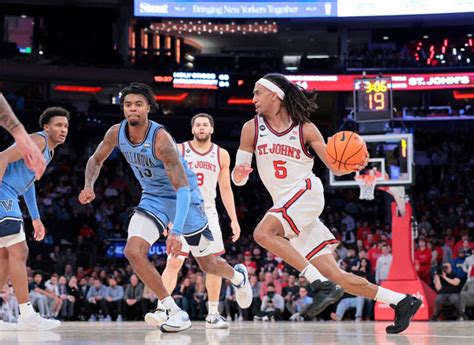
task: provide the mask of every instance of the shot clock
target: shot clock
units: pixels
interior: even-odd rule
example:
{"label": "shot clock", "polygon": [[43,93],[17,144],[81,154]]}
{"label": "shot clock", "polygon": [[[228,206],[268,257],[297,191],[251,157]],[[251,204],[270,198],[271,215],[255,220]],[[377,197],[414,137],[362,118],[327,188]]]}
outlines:
{"label": "shot clock", "polygon": [[391,78],[365,78],[363,79],[354,79],[354,120],[357,122],[364,122],[387,121],[392,120],[392,99]]}

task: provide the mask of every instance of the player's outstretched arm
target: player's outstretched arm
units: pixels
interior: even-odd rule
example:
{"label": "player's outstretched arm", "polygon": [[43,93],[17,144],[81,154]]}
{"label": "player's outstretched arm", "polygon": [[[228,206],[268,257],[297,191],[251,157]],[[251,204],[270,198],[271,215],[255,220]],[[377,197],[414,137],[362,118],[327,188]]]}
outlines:
{"label": "player's outstretched arm", "polygon": [[176,210],[175,217],[173,221],[173,226],[167,239],[167,252],[177,256],[181,250],[182,245],[180,236],[182,233],[189,209],[191,198],[191,193],[188,180],[175,143],[170,134],[163,129],[161,129],[156,136],[154,146],[157,158],[162,161],[171,185],[176,189]]}
{"label": "player's outstretched arm", "polygon": [[[9,163],[12,163],[21,159],[22,159],[22,153],[18,145],[12,145],[7,149],[1,152],[0,153],[0,182],[3,181],[4,175]],[[46,145],[46,141],[44,137],[36,134],[32,134],[31,136],[28,136],[28,140],[31,141],[31,145],[35,147],[39,152],[43,151]]]}
{"label": "player's outstretched arm", "polygon": [[240,186],[245,185],[251,172],[253,171],[251,165],[254,148],[255,130],[255,123],[253,119],[245,123],[242,129],[239,148],[237,152],[235,166],[232,171],[231,178],[235,185]]}
{"label": "player's outstretched arm", "polygon": [[225,150],[221,148],[219,151],[221,166],[218,182],[222,201],[225,207],[231,221],[231,226],[233,235],[231,241],[236,242],[240,236],[241,229],[237,218],[236,212],[233,192],[231,187],[230,176],[230,157],[229,153]]}
{"label": "player's outstretched arm", "polygon": [[34,143],[14,113],[3,95],[0,92],[0,125],[8,131],[14,138],[18,148],[28,168],[35,172],[36,178],[39,179],[45,171],[46,163],[41,151]]}
{"label": "player's outstretched arm", "polygon": [[103,139],[92,156],[89,159],[86,166],[85,175],[85,180],[84,189],[80,193],[78,198],[81,204],[87,204],[95,200],[94,185],[100,173],[103,163],[110,155],[117,144],[118,138],[119,124],[113,126],[108,130]]}
{"label": "player's outstretched arm", "polygon": [[[330,170],[331,170],[333,174],[337,176],[340,176],[354,172],[352,171],[342,171],[331,169],[331,168],[326,159],[326,143],[322,135],[316,126],[312,123],[304,123],[303,128],[304,142],[308,144],[314,150],[317,155],[326,166]],[[365,166],[357,166],[354,171],[360,170]],[[366,160],[368,162],[368,156]]]}

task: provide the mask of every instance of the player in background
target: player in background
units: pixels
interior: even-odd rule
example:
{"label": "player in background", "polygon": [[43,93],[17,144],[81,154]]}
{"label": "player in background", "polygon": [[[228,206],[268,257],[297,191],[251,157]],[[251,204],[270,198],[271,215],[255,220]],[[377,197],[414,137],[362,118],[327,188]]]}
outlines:
{"label": "player in background", "polygon": [[[26,267],[28,251],[18,196],[22,195],[29,211],[32,220],[34,231],[34,240],[41,241],[45,235],[45,229],[40,217],[36,201],[35,180],[35,172],[28,168],[16,143],[0,154],[0,286],[4,286],[9,276],[18,300],[20,312],[17,326],[18,330],[49,330],[59,326],[60,322],[56,320],[49,320],[41,317],[33,308],[29,300],[28,281]],[[68,111],[59,107],[52,107],[45,110],[40,116],[39,123],[44,130],[31,135],[30,139],[39,149],[47,165],[51,161],[55,148],[59,145],[64,143],[68,133],[70,115]],[[3,326],[7,326],[4,322]]]}
{"label": "player in background", "polygon": [[[257,226],[254,233],[255,240],[266,249],[281,257],[309,280],[316,293],[309,312],[310,316],[316,315],[342,296],[342,289],[336,289],[331,281],[339,285],[349,293],[389,304],[395,311],[395,323],[386,328],[387,333],[399,333],[407,328],[412,317],[421,305],[422,301],[413,296],[399,293],[370,283],[363,278],[343,271],[339,268],[329,248],[337,242],[328,228],[318,219],[324,207],[323,184],[312,172],[314,159],[308,149],[311,148],[329,169],[325,156],[326,144],[320,132],[310,119],[310,115],[318,108],[315,102],[316,95],[314,91],[307,94],[299,87],[280,74],[268,74],[255,83],[253,100],[258,116],[244,124],[232,178],[236,185],[244,185],[252,171],[251,164],[253,153],[256,157],[256,162],[260,177],[272,197],[274,205]],[[350,172],[333,170],[334,175],[343,175]],[[368,156],[365,161],[356,170],[362,169],[367,163]]]}
{"label": "player in background", "polygon": [[245,267],[240,264],[232,268],[224,259],[215,257],[211,254],[213,237],[208,227],[208,222],[203,210],[203,201],[197,185],[197,179],[178,152],[176,144],[170,134],[159,124],[148,119],[148,113],[158,109],[152,90],[146,85],[139,83],[133,83],[121,91],[120,105],[124,112],[125,120],[111,127],[87,163],[85,175],[85,185],[79,196],[79,201],[83,204],[90,203],[95,197],[93,189],[95,182],[99,175],[103,163],[117,146],[131,167],[142,188],[142,196],[129,225],[125,254],[138,276],[157,296],[165,308],[169,317],[156,320],[155,325],[165,332],[178,332],[191,327],[189,316],[177,306],[165,287],[161,277],[148,258],[149,247],[157,241],[169,223],[173,224],[166,242],[168,254],[177,256],[181,251],[183,236],[188,244],[201,269],[205,272],[230,279],[235,286],[238,303],[244,308],[250,306],[252,299],[252,292]]}
{"label": "player in background", "polygon": [[[212,254],[216,256],[224,255],[225,251],[215,202],[217,185],[218,183],[221,198],[231,221],[232,241],[236,242],[240,235],[240,228],[236,213],[233,194],[230,179],[230,156],[228,152],[212,142],[211,137],[214,131],[214,121],[211,115],[204,113],[200,113],[191,118],[191,124],[193,140],[178,144],[178,149],[190,168],[196,175],[199,187],[204,200],[205,211],[214,240],[212,244]],[[206,328],[228,328],[229,324],[219,313],[218,309],[222,278],[214,275],[208,274],[205,279],[206,287],[208,294],[209,310],[206,322]],[[183,244],[182,253],[178,257],[168,256],[167,265],[162,275],[164,283],[168,291],[172,292],[176,285],[179,271],[189,254],[189,246]],[[157,309],[163,309],[159,304]]]}
{"label": "player in background", "polygon": [[4,128],[14,137],[17,148],[23,157],[26,165],[30,170],[34,171],[37,179],[40,179],[46,168],[46,163],[42,154],[37,145],[35,145],[31,137],[30,137],[21,123],[15,115],[1,92],[0,95],[0,125]]}

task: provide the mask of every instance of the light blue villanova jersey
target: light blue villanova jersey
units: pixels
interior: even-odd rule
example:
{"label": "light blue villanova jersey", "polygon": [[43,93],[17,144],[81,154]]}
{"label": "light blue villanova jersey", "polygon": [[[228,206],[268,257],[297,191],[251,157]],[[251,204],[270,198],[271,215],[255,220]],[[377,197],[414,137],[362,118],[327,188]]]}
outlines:
{"label": "light blue villanova jersey", "polygon": [[[120,150],[131,167],[142,188],[143,196],[152,196],[167,199],[176,200],[176,192],[169,179],[162,161],[156,158],[156,153],[154,149],[154,141],[157,134],[163,127],[162,125],[150,120],[148,129],[144,139],[141,143],[134,144],[128,139],[127,130],[127,121],[123,120],[120,125],[118,140],[118,145]],[[188,168],[188,165],[182,157],[178,154],[182,162],[189,184],[191,191],[191,203],[195,205],[202,205],[202,198],[198,188],[196,175]]]}
{"label": "light blue villanova jersey", "polygon": [[[35,173],[27,167],[22,159],[9,164],[4,175],[3,182],[7,189],[16,192],[17,195],[23,195],[31,186],[35,180]],[[52,153],[49,148],[47,138],[48,140],[48,136],[45,131],[34,133],[45,138],[46,142],[46,146],[43,151],[43,155],[47,164],[49,164],[52,158]]]}

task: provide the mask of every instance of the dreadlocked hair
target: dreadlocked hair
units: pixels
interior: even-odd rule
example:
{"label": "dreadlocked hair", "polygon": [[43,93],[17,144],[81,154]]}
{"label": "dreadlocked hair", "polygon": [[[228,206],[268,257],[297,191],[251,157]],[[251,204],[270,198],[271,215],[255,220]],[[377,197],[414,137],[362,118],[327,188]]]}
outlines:
{"label": "dreadlocked hair", "polygon": [[159,106],[155,99],[154,93],[148,85],[141,83],[136,82],[130,84],[130,85],[121,90],[120,103],[120,109],[123,110],[124,102],[125,97],[130,94],[138,94],[144,96],[150,106],[150,111],[155,112],[159,110]]}
{"label": "dreadlocked hair", "polygon": [[311,122],[310,115],[318,109],[316,102],[317,95],[314,90],[308,91],[305,90],[300,86],[289,81],[284,75],[276,73],[271,73],[262,77],[272,82],[282,89],[285,94],[284,98],[282,101],[282,105],[288,112],[294,124],[302,124],[307,122]]}

